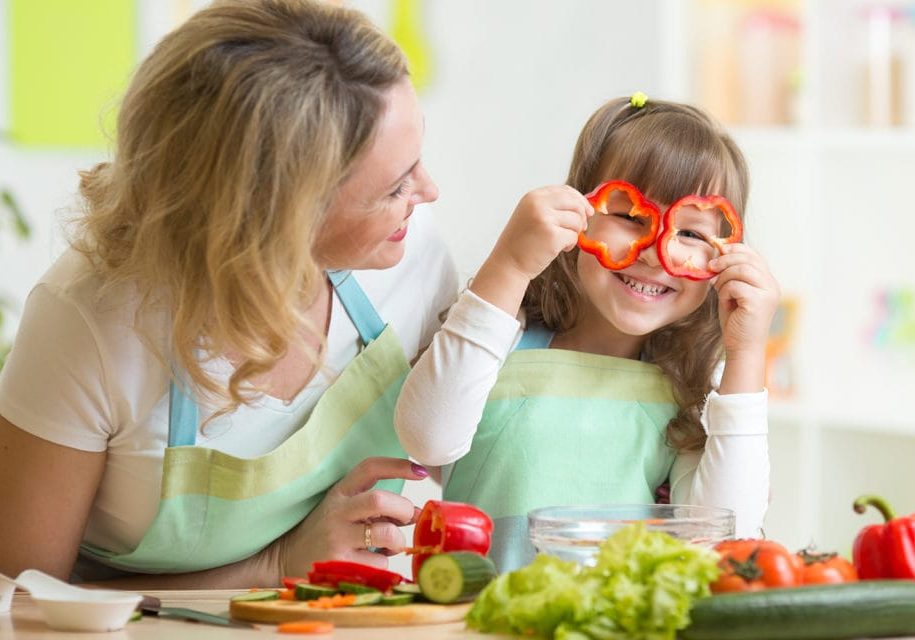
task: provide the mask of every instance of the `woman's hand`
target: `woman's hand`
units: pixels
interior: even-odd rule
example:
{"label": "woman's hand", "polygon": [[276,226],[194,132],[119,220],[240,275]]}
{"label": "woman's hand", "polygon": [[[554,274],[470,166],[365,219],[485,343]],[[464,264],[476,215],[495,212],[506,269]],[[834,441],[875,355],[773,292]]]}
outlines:
{"label": "woman's hand", "polygon": [[537,188],[522,197],[492,251],[471,284],[470,289],[477,295],[512,315],[516,314],[527,285],[547,267],[561,252],[570,250],[576,246],[579,233],[586,228],[588,217],[594,214],[593,208],[584,196],[571,187],[564,185]]}
{"label": "woman's hand", "polygon": [[[296,527],[275,543],[276,584],[283,575],[301,576],[309,571],[313,562],[332,559],[347,560],[380,567],[387,567],[387,556],[401,552],[405,547],[404,536],[399,527],[414,523],[419,511],[410,500],[394,493],[372,488],[378,480],[398,478],[420,480],[429,476],[425,468],[406,459],[374,457],[362,461],[328,491],[317,507]],[[368,551],[366,542],[378,550]]]}
{"label": "woman's hand", "polygon": [[713,282],[719,298],[719,315],[726,358],[720,393],[760,392],[764,386],[765,366],[765,350],[771,324],[780,299],[780,288],[764,260],[756,251],[744,244],[723,245],[721,256],[710,262],[710,267],[719,273]]}

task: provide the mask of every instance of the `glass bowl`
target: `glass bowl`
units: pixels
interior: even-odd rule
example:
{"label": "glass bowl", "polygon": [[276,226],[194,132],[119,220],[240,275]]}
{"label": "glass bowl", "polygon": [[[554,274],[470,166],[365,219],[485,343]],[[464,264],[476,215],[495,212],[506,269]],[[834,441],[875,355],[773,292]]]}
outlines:
{"label": "glass bowl", "polygon": [[711,547],[723,540],[733,538],[735,533],[735,513],[731,510],[722,508],[671,504],[622,504],[618,505],[556,506],[537,509],[528,512],[528,529],[531,542],[538,552],[587,565],[593,564],[599,544],[618,530],[632,523],[643,522],[649,531],[663,531],[680,540]]}

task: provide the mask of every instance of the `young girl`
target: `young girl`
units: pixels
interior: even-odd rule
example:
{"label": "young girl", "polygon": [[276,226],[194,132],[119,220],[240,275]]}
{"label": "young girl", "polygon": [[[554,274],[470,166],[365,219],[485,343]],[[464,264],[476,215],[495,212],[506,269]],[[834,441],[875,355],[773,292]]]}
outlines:
{"label": "young girl", "polygon": [[[672,503],[726,507],[735,510],[737,536],[758,536],[768,501],[767,394],[764,385],[764,349],[779,296],[778,286],[762,258],[745,244],[727,244],[707,266],[716,276],[702,281],[672,275],[660,264],[656,242],[644,248],[632,264],[616,271],[604,268],[595,256],[575,248],[580,232],[593,233],[607,220],[642,225],[628,214],[633,203],[614,192],[603,211],[595,211],[583,195],[607,180],[622,180],[636,186],[661,212],[685,194],[722,195],[742,213],[749,188],[745,161],[732,140],[698,109],[676,103],[619,99],[605,104],[590,118],[579,137],[566,186],[545,187],[525,194],[486,261],[406,380],[396,409],[395,424],[404,449],[424,465],[445,465],[444,499],[477,503],[497,521],[492,553],[503,571],[522,564],[527,553],[526,512],[551,504],[654,503],[657,488],[669,479]],[[694,241],[695,233],[677,231],[683,243]]]}

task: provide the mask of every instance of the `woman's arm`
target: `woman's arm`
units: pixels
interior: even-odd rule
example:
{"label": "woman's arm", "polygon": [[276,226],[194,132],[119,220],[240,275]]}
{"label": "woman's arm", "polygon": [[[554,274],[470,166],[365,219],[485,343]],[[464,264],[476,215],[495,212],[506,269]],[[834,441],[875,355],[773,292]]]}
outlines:
{"label": "woman's arm", "polygon": [[721,395],[713,391],[709,397],[703,417],[709,435],[703,451],[685,451],[678,454],[670,473],[672,503],[722,507],[732,509],[736,514],[736,537],[760,537],[769,498],[769,475],[770,471],[768,451],[767,392]]}
{"label": "woman's arm", "polygon": [[[0,529],[0,573],[14,577],[26,569],[38,569],[63,580],[68,580],[74,565],[93,501],[104,470],[106,453],[84,451],[52,443],[26,432],[0,416],[0,522],[5,523]],[[269,560],[264,557],[256,557],[227,567],[190,574],[141,576],[106,582],[109,586],[125,588],[200,588],[245,587],[269,583],[262,577],[268,575]]]}
{"label": "woman's arm", "polygon": [[38,569],[67,581],[74,563],[87,521],[90,508],[103,473],[106,457],[106,452],[88,452],[59,445],[27,433],[0,416],[0,524],[0,572],[12,577],[29,568]]}

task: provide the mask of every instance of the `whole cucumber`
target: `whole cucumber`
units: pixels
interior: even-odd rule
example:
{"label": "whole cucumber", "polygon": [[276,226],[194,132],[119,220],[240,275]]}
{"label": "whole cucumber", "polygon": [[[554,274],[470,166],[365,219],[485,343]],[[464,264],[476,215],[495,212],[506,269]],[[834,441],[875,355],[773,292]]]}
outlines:
{"label": "whole cucumber", "polygon": [[696,602],[690,613],[691,624],[679,632],[678,637],[687,640],[841,640],[859,638],[915,635],[915,580],[867,580],[853,583],[807,586],[715,595]]}

